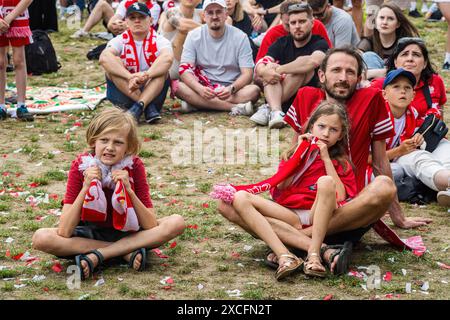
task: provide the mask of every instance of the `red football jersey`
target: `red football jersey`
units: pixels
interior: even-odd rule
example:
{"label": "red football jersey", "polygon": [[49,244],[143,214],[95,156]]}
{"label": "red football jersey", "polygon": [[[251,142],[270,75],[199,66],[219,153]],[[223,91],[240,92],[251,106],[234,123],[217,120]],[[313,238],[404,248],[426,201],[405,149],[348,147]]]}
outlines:
{"label": "red football jersey", "polygon": [[[383,98],[380,91],[370,87],[356,90],[351,99],[347,101],[346,106],[351,127],[349,134],[350,153],[351,159],[356,169],[355,173],[358,193],[364,188],[365,182],[365,172],[367,167],[370,148],[372,141],[384,140],[395,135],[394,129]],[[302,127],[306,122],[319,103],[325,99],[325,93],[322,89],[310,87],[304,87],[299,90],[293,103],[286,115],[284,119],[296,132],[301,133]]]}

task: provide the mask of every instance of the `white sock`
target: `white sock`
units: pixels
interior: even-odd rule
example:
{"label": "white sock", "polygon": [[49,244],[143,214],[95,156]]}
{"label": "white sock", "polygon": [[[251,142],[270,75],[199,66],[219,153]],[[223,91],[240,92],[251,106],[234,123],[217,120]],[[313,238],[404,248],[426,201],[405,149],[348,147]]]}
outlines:
{"label": "white sock", "polygon": [[428,7],[425,1],[424,1],[422,5],[421,12],[424,13],[428,12]]}
{"label": "white sock", "polygon": [[446,62],[450,63],[450,53],[448,52],[447,51],[445,55],[445,59],[444,64]]}
{"label": "white sock", "polygon": [[418,4],[414,1],[413,0],[410,4],[410,11],[412,11],[416,10],[416,5]]}

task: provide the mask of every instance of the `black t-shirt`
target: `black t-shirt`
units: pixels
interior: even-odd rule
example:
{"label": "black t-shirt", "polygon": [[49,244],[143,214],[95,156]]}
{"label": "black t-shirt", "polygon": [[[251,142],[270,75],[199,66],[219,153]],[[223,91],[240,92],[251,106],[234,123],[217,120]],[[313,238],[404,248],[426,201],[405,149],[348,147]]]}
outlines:
{"label": "black t-shirt", "polygon": [[246,12],[242,12],[244,13],[243,17],[244,16],[242,20],[237,22],[233,20],[233,26],[236,27],[245,33],[249,36],[251,36],[253,31],[253,28],[252,23],[250,18]]}
{"label": "black t-shirt", "polygon": [[310,40],[305,46],[298,48],[295,46],[293,38],[291,35],[289,35],[280,38],[276,41],[270,46],[266,55],[271,57],[278,61],[280,65],[284,65],[293,61],[300,56],[304,56],[309,55],[316,51],[321,51],[325,53],[329,48],[328,43],[320,36],[316,35],[312,35]]}
{"label": "black t-shirt", "polygon": [[[283,2],[285,0],[256,0],[256,3],[261,5],[264,9],[269,9]],[[271,13],[273,14],[268,14],[264,16],[264,19],[269,27],[275,18],[277,14]]]}

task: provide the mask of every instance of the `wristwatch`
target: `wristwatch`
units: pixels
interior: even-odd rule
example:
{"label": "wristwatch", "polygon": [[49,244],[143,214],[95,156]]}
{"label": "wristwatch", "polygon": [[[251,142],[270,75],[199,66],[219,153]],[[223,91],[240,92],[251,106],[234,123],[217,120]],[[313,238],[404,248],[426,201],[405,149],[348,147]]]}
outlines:
{"label": "wristwatch", "polygon": [[234,85],[231,85],[231,94],[234,94],[236,91],[236,89]]}

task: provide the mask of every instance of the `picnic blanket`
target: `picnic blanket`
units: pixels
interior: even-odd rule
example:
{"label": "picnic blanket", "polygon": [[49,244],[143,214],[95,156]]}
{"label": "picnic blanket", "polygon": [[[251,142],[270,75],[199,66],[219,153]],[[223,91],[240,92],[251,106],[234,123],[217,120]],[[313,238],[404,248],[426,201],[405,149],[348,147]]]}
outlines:
{"label": "picnic blanket", "polygon": [[[45,114],[57,112],[80,110],[94,110],[106,97],[106,86],[100,86],[92,89],[85,89],[70,87],[27,87],[26,96],[26,104],[30,113],[35,114]],[[15,114],[16,108],[11,106],[11,102],[14,103],[16,96],[16,89],[13,87],[7,87],[6,97],[7,105],[7,110],[9,114]]]}

